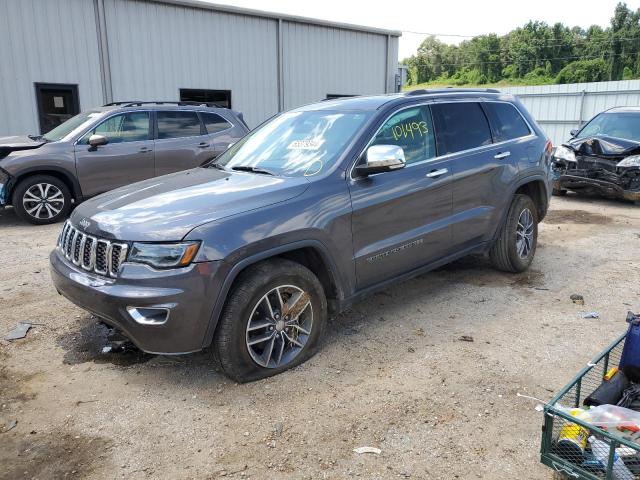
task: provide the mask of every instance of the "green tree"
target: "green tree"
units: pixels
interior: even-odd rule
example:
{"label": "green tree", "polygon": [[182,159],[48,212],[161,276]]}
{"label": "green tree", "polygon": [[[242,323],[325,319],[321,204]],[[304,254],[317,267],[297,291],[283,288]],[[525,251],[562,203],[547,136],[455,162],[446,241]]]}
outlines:
{"label": "green tree", "polygon": [[592,60],[581,60],[572,62],[565,66],[558,74],[556,78],[556,83],[570,83],[593,82],[603,81],[607,79],[609,72],[609,67],[606,61],[601,59],[594,59]]}

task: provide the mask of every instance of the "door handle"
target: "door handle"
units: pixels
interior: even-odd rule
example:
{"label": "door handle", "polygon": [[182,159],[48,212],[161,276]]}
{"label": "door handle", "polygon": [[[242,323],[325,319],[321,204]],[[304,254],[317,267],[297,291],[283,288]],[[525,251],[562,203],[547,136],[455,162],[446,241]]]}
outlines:
{"label": "door handle", "polygon": [[509,151],[505,151],[507,152],[502,152],[495,155],[494,156],[495,159],[502,159],[510,156],[511,155]]}
{"label": "door handle", "polygon": [[426,175],[427,178],[436,178],[448,173],[448,169],[444,168],[441,169],[433,170],[427,174]]}
{"label": "door handle", "polygon": [[141,147],[139,151],[139,152],[144,153],[153,151],[152,150],[152,149],[148,147]]}
{"label": "door handle", "polygon": [[201,148],[206,148],[210,146],[210,143],[204,142],[202,142],[198,144],[198,147]]}

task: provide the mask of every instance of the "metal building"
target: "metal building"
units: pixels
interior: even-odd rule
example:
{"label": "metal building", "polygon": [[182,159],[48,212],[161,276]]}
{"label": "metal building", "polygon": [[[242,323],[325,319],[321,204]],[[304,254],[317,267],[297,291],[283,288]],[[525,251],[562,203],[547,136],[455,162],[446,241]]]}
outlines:
{"label": "metal building", "polygon": [[398,32],[217,5],[195,0],[0,0],[0,136],[46,131],[80,110],[118,100],[180,100],[211,101],[243,112],[251,128],[278,111],[333,96],[394,92],[399,88],[397,78]]}

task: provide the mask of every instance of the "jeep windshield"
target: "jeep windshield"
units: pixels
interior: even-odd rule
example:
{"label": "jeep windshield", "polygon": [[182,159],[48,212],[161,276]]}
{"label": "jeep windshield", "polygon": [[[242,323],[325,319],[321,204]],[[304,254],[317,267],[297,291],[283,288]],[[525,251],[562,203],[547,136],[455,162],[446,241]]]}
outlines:
{"label": "jeep windshield", "polygon": [[77,129],[85,127],[94,122],[97,117],[102,115],[102,112],[96,111],[86,111],[88,112],[83,112],[73,117],[54,128],[42,136],[45,140],[52,142],[59,141],[66,137],[71,133]]}
{"label": "jeep windshield", "polygon": [[611,113],[603,113],[597,116],[582,129],[578,135],[580,138],[601,135],[627,139],[635,141],[640,141],[640,112],[613,112]]}
{"label": "jeep windshield", "polygon": [[366,112],[348,112],[319,110],[284,113],[269,121],[231,147],[209,166],[247,172],[287,176],[313,176],[325,171],[336,163],[345,147],[361,128],[371,114]]}

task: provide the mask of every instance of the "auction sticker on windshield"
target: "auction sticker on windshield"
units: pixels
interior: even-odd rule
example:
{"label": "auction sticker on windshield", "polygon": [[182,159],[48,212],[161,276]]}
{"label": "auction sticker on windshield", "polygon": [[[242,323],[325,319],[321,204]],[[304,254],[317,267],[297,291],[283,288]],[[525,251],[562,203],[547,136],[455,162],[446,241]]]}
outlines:
{"label": "auction sticker on windshield", "polygon": [[315,139],[306,139],[304,140],[297,140],[293,141],[289,144],[287,148],[291,150],[316,150],[320,148],[323,143],[323,140]]}

